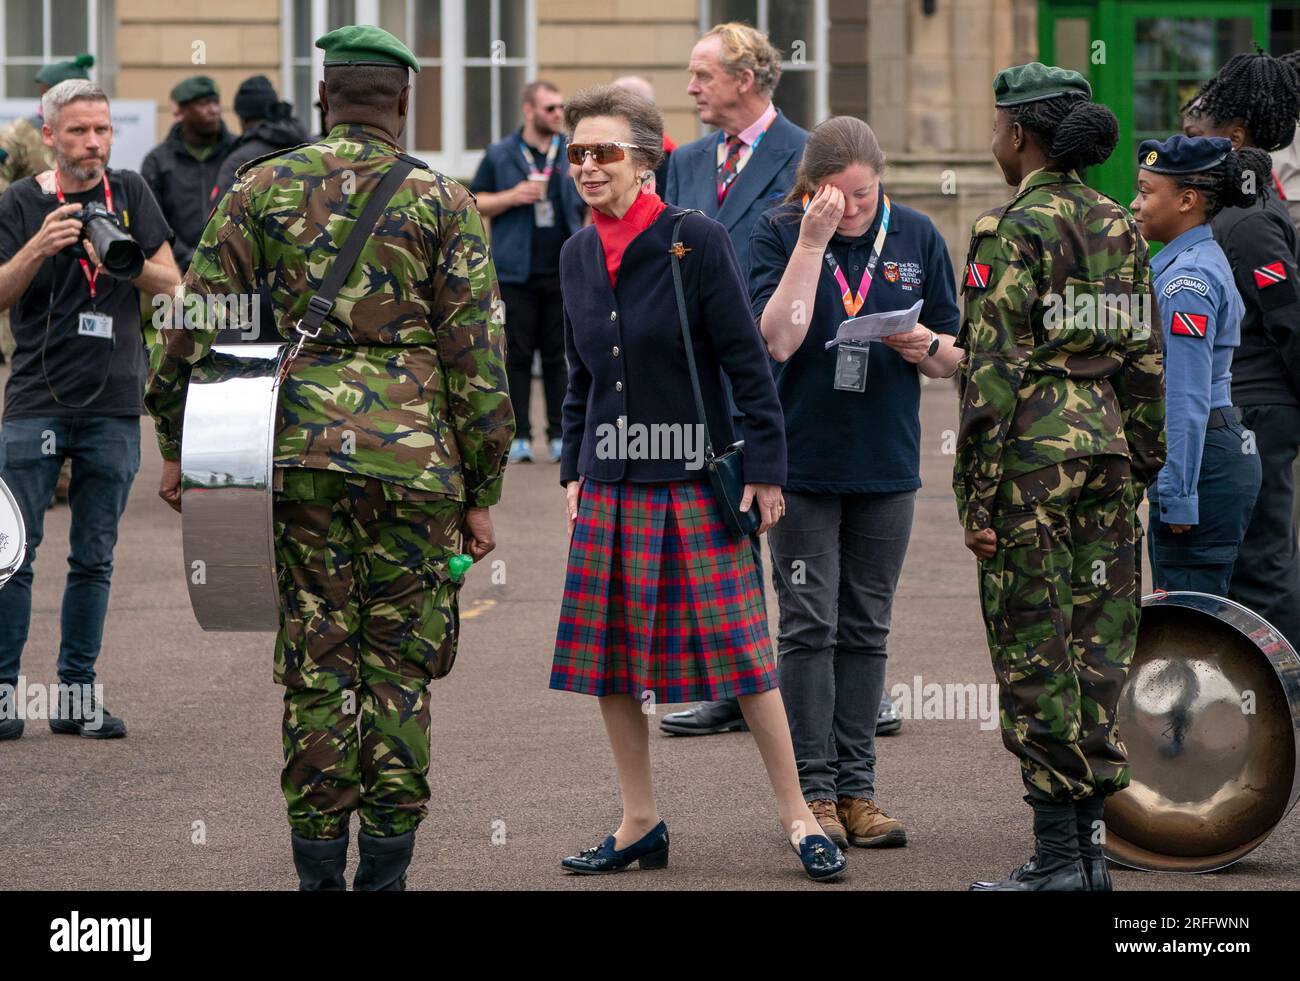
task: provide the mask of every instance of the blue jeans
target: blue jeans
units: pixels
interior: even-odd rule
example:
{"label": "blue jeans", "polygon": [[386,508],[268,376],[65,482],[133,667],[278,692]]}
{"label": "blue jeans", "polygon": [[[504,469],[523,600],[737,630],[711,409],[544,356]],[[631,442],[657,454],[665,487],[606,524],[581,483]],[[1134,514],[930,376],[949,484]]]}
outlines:
{"label": "blue jeans", "polygon": [[69,496],[71,515],[69,569],[62,602],[60,647],[57,665],[59,680],[67,684],[93,684],[108,604],[117,531],[140,460],[140,420],[135,417],[78,416],[29,418],[6,421],[0,428],[0,476],[18,501],[28,536],[28,555],[20,571],[0,590],[0,683],[17,684],[21,655],[29,631],[34,558],[43,536],[44,517],[65,458],[72,460]]}

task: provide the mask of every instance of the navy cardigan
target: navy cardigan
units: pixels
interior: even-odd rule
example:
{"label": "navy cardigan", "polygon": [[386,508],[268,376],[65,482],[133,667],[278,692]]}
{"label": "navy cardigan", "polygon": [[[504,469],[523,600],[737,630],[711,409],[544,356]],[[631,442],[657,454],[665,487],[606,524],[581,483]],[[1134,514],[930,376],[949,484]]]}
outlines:
{"label": "navy cardigan", "polygon": [[[585,228],[565,242],[560,257],[564,331],[569,368],[568,387],[563,407],[562,484],[584,475],[600,481],[660,482],[704,479],[705,470],[688,468],[688,460],[602,458],[596,446],[623,415],[626,427],[661,425],[696,426],[698,422],[676,304],[669,249],[673,226],[682,209],[670,205],[626,248],[614,288],[610,286],[602,243],[594,225]],[[783,485],[787,475],[783,417],[767,355],[728,234],[719,222],[696,213],[685,218],[680,237],[689,250],[682,260],[683,283],[696,363],[713,447],[718,454],[736,438],[722,388],[725,373],[745,422],[745,482]]]}

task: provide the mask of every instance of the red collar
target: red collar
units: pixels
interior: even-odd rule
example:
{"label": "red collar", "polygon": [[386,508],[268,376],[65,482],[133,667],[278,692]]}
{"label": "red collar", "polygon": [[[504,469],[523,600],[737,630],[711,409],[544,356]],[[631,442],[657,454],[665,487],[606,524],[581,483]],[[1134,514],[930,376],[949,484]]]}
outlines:
{"label": "red collar", "polygon": [[638,194],[636,200],[621,219],[615,219],[593,209],[594,224],[604,250],[605,262],[611,285],[615,285],[617,272],[626,249],[637,236],[651,226],[667,206],[658,195],[652,192]]}

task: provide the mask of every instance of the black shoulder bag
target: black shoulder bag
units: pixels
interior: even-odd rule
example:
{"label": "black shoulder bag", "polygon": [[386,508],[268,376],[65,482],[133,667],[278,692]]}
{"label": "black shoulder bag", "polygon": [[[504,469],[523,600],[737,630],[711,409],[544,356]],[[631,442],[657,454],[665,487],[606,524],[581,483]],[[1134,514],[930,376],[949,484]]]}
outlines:
{"label": "black shoulder bag", "polygon": [[685,252],[680,239],[681,225],[688,214],[703,214],[695,208],[680,214],[674,224],[670,251],[677,308],[694,398],[701,427],[706,437],[705,466],[721,518],[730,530],[739,535],[753,535],[761,525],[757,500],[751,501],[750,511],[739,510],[744,492],[744,440],[734,442],[720,455],[715,456],[695,361],[679,260]]}
{"label": "black shoulder bag", "polygon": [[277,386],[287,377],[291,365],[299,353],[305,341],[318,337],[325,317],[331,312],[338,293],[357,261],[369,235],[373,231],[382,212],[416,164],[414,160],[399,156],[396,161],[385,175],[357,218],[318,290],[310,298],[307,309],[294,328],[299,336],[282,362],[277,377]]}

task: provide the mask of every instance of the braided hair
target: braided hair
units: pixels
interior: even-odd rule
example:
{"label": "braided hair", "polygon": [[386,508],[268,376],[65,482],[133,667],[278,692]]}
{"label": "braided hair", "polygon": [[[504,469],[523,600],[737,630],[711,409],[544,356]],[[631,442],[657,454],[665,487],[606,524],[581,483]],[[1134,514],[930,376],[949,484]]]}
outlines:
{"label": "braided hair", "polygon": [[1221,162],[1209,170],[1176,177],[1177,186],[1196,189],[1205,201],[1205,219],[1210,222],[1224,207],[1248,207],[1265,194],[1265,189],[1271,180],[1272,164],[1269,155],[1256,148],[1243,148],[1236,151],[1230,151]]}
{"label": "braided hair", "polygon": [[1203,83],[1198,92],[1180,111],[1185,114],[1207,118],[1220,125],[1240,118],[1254,145],[1266,151],[1275,151],[1292,143],[1300,116],[1300,72],[1294,55],[1278,58],[1263,52],[1233,56],[1214,77]]}
{"label": "braided hair", "polygon": [[1119,135],[1118,120],[1107,107],[1092,102],[1083,95],[1064,95],[1009,107],[1011,118],[1031,134],[1049,158],[1063,170],[1080,170],[1105,161],[1117,146]]}

